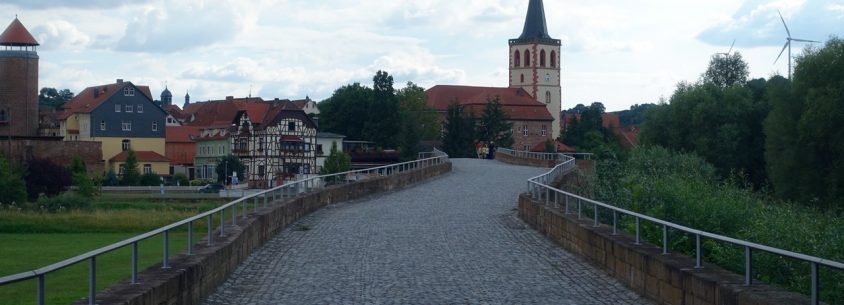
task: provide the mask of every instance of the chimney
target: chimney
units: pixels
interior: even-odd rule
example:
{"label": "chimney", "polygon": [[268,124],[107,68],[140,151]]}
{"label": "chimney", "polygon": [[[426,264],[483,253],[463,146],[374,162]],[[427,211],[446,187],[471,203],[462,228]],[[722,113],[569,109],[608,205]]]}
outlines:
{"label": "chimney", "polygon": [[123,79],[117,79],[116,82],[118,84],[122,84],[123,83]]}
{"label": "chimney", "polygon": [[226,96],[226,101],[233,101],[234,97],[232,96]]}

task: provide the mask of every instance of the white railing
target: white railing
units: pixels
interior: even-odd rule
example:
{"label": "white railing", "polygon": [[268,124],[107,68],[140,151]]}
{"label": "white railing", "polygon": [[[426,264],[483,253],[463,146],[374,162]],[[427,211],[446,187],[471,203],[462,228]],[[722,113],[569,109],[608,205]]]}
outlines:
{"label": "white railing", "polygon": [[569,201],[576,200],[577,218],[583,218],[582,206],[591,204],[593,211],[593,224],[596,228],[602,224],[599,215],[599,210],[610,211],[612,215],[613,236],[618,234],[618,221],[620,216],[627,216],[635,218],[635,244],[641,244],[641,221],[644,220],[662,226],[662,253],[667,255],[669,251],[668,234],[669,229],[684,232],[695,236],[695,247],[696,259],[695,268],[703,268],[701,245],[701,239],[705,238],[744,247],[745,251],[745,285],[750,286],[752,282],[752,252],[761,251],[810,263],[811,293],[811,304],[820,304],[818,290],[819,285],[818,268],[822,266],[840,270],[844,270],[844,263],[794,252],[698,230],[645,215],[593,200],[555,188],[553,184],[566,174],[575,168],[574,158],[570,157],[548,172],[539,176],[528,179],[527,190],[532,198],[540,201],[544,200],[546,206],[558,209],[564,209],[565,214],[571,214]]}
{"label": "white railing", "polygon": [[578,159],[590,160],[594,156],[590,153],[541,153],[537,152],[521,151],[505,148],[497,148],[496,152],[520,158],[524,158],[555,161],[561,162],[565,161],[567,157]]}
{"label": "white railing", "polygon": [[378,167],[313,177],[288,183],[256,194],[238,199],[214,209],[186,219],[89,252],[72,258],[33,270],[6,276],[0,277],[0,286],[31,279],[37,279],[36,294],[36,302],[40,305],[44,304],[46,291],[45,277],[51,273],[85,261],[89,263],[89,279],[88,304],[95,304],[97,272],[97,257],[128,246],[132,246],[131,269],[131,284],[138,284],[138,243],[159,235],[163,235],[163,249],[162,268],[169,269],[169,232],[186,225],[188,234],[187,249],[187,255],[193,255],[194,237],[193,223],[205,219],[207,223],[207,244],[212,245],[214,241],[214,233],[213,216],[219,213],[220,218],[219,229],[219,236],[224,238],[226,225],[225,217],[226,211],[230,210],[232,226],[237,224],[239,208],[241,220],[245,218],[250,212],[249,206],[251,202],[252,213],[256,213],[261,206],[266,207],[282,199],[295,197],[303,193],[315,192],[327,186],[337,184],[344,184],[376,177],[387,176],[437,165],[448,162],[448,155],[441,151],[434,149],[430,157],[413,161]]}

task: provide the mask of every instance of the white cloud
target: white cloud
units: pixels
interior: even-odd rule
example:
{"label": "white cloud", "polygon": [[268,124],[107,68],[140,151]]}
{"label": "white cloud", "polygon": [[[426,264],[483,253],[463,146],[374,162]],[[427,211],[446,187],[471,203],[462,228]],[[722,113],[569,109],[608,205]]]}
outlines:
{"label": "white cloud", "polygon": [[65,20],[55,20],[39,26],[35,27],[32,32],[33,34],[45,50],[58,49],[67,49],[78,50],[86,48],[91,41],[91,37],[79,30],[76,26]]}

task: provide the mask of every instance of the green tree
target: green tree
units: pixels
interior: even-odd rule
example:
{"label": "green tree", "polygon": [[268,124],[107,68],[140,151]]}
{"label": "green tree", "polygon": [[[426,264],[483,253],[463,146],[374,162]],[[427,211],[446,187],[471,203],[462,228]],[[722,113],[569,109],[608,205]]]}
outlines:
{"label": "green tree", "polygon": [[[766,155],[772,166],[771,179],[778,194],[808,202],[818,201],[819,205],[831,208],[844,209],[840,199],[844,194],[844,132],[840,127],[840,122],[844,121],[844,84],[844,40],[834,37],[821,48],[807,50],[797,58],[791,95],[787,93],[788,86],[780,83],[779,88],[780,96],[772,98],[772,109],[766,124],[766,137],[771,139],[766,148]],[[793,161],[786,160],[789,157],[794,157]]]}
{"label": "green tree", "polygon": [[217,175],[217,181],[223,183],[227,185],[231,183],[231,175],[236,171],[238,179],[243,183],[244,179],[245,166],[238,157],[233,155],[229,155],[219,159],[215,170]]}
{"label": "green tree", "polygon": [[86,174],[84,173],[73,173],[72,178],[74,187],[76,186],[75,192],[83,197],[90,198],[97,194],[97,187],[95,181]]}
{"label": "green tree", "polygon": [[174,175],[171,183],[174,185],[183,186],[188,186],[190,185],[190,181],[186,175],[182,173],[178,173]]}
{"label": "green tree", "polygon": [[47,159],[31,159],[26,164],[27,168],[25,178],[27,192],[31,201],[35,201],[41,195],[54,196],[66,190],[72,183],[71,174],[67,171],[65,167],[58,165]]}
{"label": "green tree", "polygon": [[150,173],[145,173],[141,176],[139,180],[139,184],[142,186],[159,186],[161,183],[161,178],[157,174],[153,172],[148,172]]}
{"label": "green tree", "polygon": [[749,74],[748,66],[738,51],[730,54],[719,54],[712,56],[707,70],[703,75],[703,81],[723,88],[730,87],[734,85],[743,85],[747,82],[747,78]]}
{"label": "green tree", "polygon": [[397,136],[401,129],[399,111],[399,106],[393,86],[393,77],[386,72],[379,70],[373,78],[373,98],[368,110],[367,120],[364,125],[364,135],[367,139],[376,143],[379,147],[386,148],[396,148]]}
{"label": "green tree", "polygon": [[[567,129],[563,136],[562,142],[570,146],[579,148],[581,150],[590,151],[604,144],[615,143],[615,139],[611,132],[603,126],[603,115],[605,111],[604,105],[599,102],[593,102],[590,106],[574,111],[579,111],[579,118],[575,116],[571,118]],[[588,140],[586,135],[594,131]]]}
{"label": "green tree", "polygon": [[426,104],[427,97],[424,88],[420,87],[412,82],[408,82],[405,88],[401,89],[396,92],[396,97],[398,99],[403,122],[407,117],[412,117],[415,119],[418,132],[423,140],[437,140],[440,138],[441,126],[437,112]]}
{"label": "green tree", "polygon": [[[347,154],[337,148],[337,143],[332,141],[332,146],[323,166],[320,170],[320,175],[327,175],[349,171],[351,167],[351,157]],[[332,180],[342,180],[344,177],[340,177]]]}
{"label": "green tree", "polygon": [[140,174],[138,170],[138,163],[136,155],[133,149],[129,149],[127,152],[127,156],[125,161],[122,166],[123,166],[123,175],[122,173],[120,184],[124,186],[135,186],[139,185],[140,179]]}
{"label": "green tree", "polygon": [[113,170],[109,169],[102,181],[103,186],[117,186],[121,183],[120,182],[117,176]]}
{"label": "green tree", "polygon": [[74,156],[72,160],[70,165],[68,167],[68,171],[72,173],[73,174],[86,174],[87,172],[86,166],[79,156]]}
{"label": "green tree", "polygon": [[514,142],[512,135],[512,124],[509,120],[509,116],[503,111],[500,101],[500,97],[487,98],[487,103],[481,116],[478,121],[477,130],[477,135],[480,141],[492,142],[498,147],[511,148]]}
{"label": "green tree", "polygon": [[59,90],[52,88],[45,87],[40,90],[39,95],[39,104],[53,107],[57,109],[61,109],[65,102],[73,99],[74,95],[69,89],[65,89]]}
{"label": "green tree", "polygon": [[473,145],[475,141],[475,124],[474,119],[465,114],[462,107],[454,100],[448,107],[445,122],[444,121],[445,133],[443,136],[443,149],[450,157],[459,158],[473,157],[476,153]]}
{"label": "green tree", "polygon": [[374,98],[374,94],[373,90],[358,83],[344,86],[336,90],[331,97],[318,104],[320,112],[320,128],[325,131],[344,135],[351,140],[364,140],[368,139],[364,135],[364,126],[369,116],[368,113],[371,102]]}
{"label": "green tree", "polygon": [[23,174],[22,169],[5,158],[1,152],[0,154],[0,204],[13,204],[21,205],[26,202],[27,194],[26,183],[23,178]]}

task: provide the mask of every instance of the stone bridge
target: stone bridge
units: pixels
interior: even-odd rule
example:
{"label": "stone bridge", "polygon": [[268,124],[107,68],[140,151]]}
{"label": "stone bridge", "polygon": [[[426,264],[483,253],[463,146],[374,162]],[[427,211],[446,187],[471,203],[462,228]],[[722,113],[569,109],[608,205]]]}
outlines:
{"label": "stone bridge", "polygon": [[215,292],[204,300],[204,304],[426,304],[651,304],[619,282],[580,258],[567,252],[527,226],[515,216],[518,194],[524,191],[526,179],[544,173],[547,169],[511,165],[489,160],[454,159],[452,172],[412,187],[355,201],[328,206],[292,224],[249,257]]}

